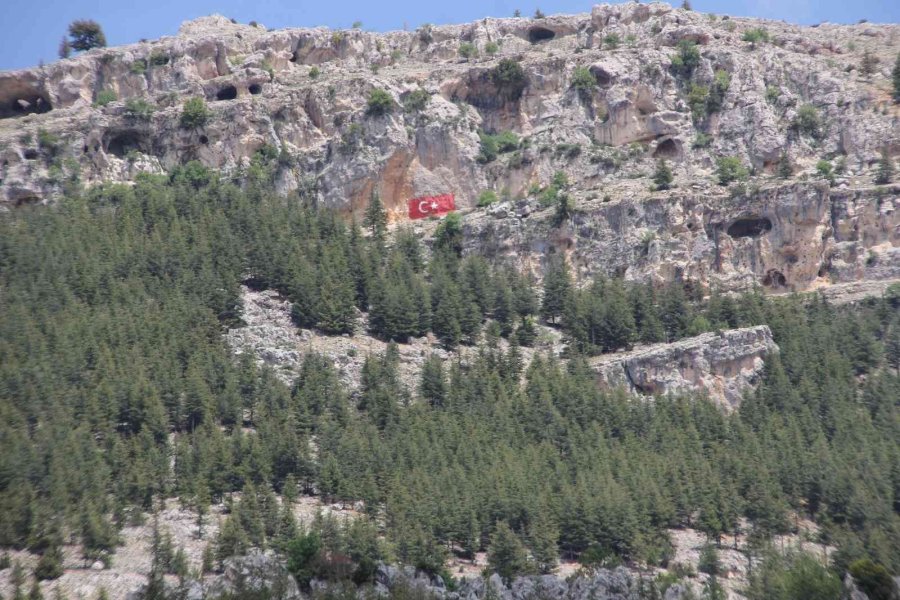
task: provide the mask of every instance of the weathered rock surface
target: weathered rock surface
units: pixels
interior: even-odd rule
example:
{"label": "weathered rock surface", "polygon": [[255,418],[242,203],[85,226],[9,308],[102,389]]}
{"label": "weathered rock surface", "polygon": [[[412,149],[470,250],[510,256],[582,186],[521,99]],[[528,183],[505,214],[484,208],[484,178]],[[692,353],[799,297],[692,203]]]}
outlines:
{"label": "weathered rock surface", "polygon": [[[231,329],[225,335],[226,341],[236,354],[252,353],[259,365],[270,367],[282,381],[291,384],[298,375],[305,355],[309,353],[318,353],[331,361],[344,385],[353,391],[359,387],[364,364],[367,356],[384,354],[388,344],[367,334],[366,315],[360,314],[354,335],[328,336],[309,329],[299,329],[291,322],[291,303],[272,290],[253,290],[243,285],[241,292],[244,326]],[[411,338],[408,343],[398,344],[400,380],[412,391],[418,385],[420,371],[426,359],[433,353],[445,361],[459,357],[464,363],[469,356],[478,352],[477,347],[461,347],[452,352],[444,349],[434,337],[430,335],[422,338]],[[556,330],[538,325],[540,334],[534,348],[519,348],[524,360],[529,360],[536,351],[558,353],[562,350],[560,333]],[[506,342],[501,340],[501,345],[505,350]]]}
{"label": "weathered rock surface", "polygon": [[[900,26],[868,24],[801,27],[779,22],[720,17],[653,4],[596,5],[590,13],[537,19],[514,18],[379,34],[357,30],[300,29],[266,30],[212,16],[185,23],[177,36],[120,47],[94,50],[38,68],[0,73],[0,205],[43,203],[59,195],[66,181],[127,181],[140,172],[161,172],[192,159],[239,176],[259,149],[267,145],[282,151],[272,174],[278,188],[357,215],[376,189],[395,219],[404,219],[406,198],[452,190],[460,207],[473,207],[480,192],[491,188],[504,198],[527,201],[559,171],[567,173],[577,215],[561,230],[550,231],[550,211],[529,211],[534,225],[511,225],[523,216],[513,203],[490,210],[496,234],[472,243],[474,247],[517,244],[536,265],[551,249],[565,249],[583,270],[616,272],[642,280],[690,279],[732,290],[764,285],[774,290],[804,290],[840,282],[898,277],[898,187],[871,188],[873,167],[882,149],[900,154],[900,109],[890,102],[888,76],[900,35]],[[680,40],[696,41],[702,54],[693,82],[710,85],[717,70],[728,71],[731,81],[720,110],[695,123],[687,103],[687,87],[670,68]],[[712,183],[715,158],[733,154],[756,170],[750,186],[729,191]],[[514,130],[524,141],[520,149],[485,164],[479,161],[479,131]],[[501,94],[490,72],[504,57],[520,61],[526,82],[519,99]],[[179,127],[182,100],[196,95],[207,99],[213,116],[202,128]],[[678,190],[648,193],[650,172],[660,157],[671,161]],[[816,107],[822,124],[819,139],[798,134],[792,123],[804,103]],[[814,175],[817,160],[841,156],[846,166],[831,190]],[[386,89],[397,105],[389,115],[366,115],[366,98],[373,88]],[[770,177],[781,155],[788,155],[795,172],[788,184],[773,185]],[[573,89],[572,79],[577,66],[589,68],[598,85],[586,94]],[[773,41],[753,47],[740,38],[751,27],[766,27]],[[417,89],[431,96],[422,110],[403,110],[402,103]],[[857,70],[865,51],[880,60],[871,76]],[[466,61],[458,56],[460,43],[473,43],[481,55]],[[93,105],[101,91],[112,90],[118,99],[102,107]],[[155,111],[142,117],[127,104],[143,99]]]}
{"label": "weathered rock surface", "polygon": [[738,406],[745,390],[756,383],[764,367],[764,357],[778,350],[767,325],[718,332],[712,332],[666,344],[656,344],[630,351],[593,359],[591,364],[597,373],[600,384],[606,387],[622,387],[636,394],[650,395],[704,392],[726,409],[732,409]]}
{"label": "weathered rock surface", "polygon": [[537,203],[524,201],[470,214],[465,219],[467,251],[503,260],[541,272],[541,261],[554,252],[567,252],[576,271],[586,276],[597,272],[620,275],[630,280],[655,282],[691,281],[722,290],[746,290],[758,286],[772,293],[811,290],[843,282],[900,279],[900,186],[846,190],[830,188],[825,184],[769,184],[745,195],[730,196],[719,186],[711,185],[692,193],[678,191],[668,194],[631,190],[610,201],[595,199],[578,202],[575,214],[561,227],[554,227],[551,208],[542,211]]}

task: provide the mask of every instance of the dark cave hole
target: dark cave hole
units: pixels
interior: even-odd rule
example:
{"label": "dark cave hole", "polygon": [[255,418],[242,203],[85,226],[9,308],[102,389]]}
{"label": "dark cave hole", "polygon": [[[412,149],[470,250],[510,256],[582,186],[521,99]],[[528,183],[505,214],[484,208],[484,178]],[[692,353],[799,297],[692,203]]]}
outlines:
{"label": "dark cave hole", "polygon": [[262,86],[259,84],[251,84],[248,88],[249,93],[252,95],[257,95],[261,93],[262,91]]}
{"label": "dark cave hole", "polygon": [[204,145],[207,145],[209,142],[209,140],[207,136],[205,135],[201,135],[199,138],[200,143]]}
{"label": "dark cave hole", "polygon": [[728,227],[727,231],[728,235],[734,238],[751,237],[758,237],[772,229],[772,222],[767,218],[742,218],[735,221]]}
{"label": "dark cave hole", "polygon": [[604,87],[609,86],[612,82],[612,75],[607,72],[607,71],[600,67],[591,67],[590,70],[597,82],[599,86]]}
{"label": "dark cave hole", "polygon": [[28,160],[35,160],[38,158],[38,154],[37,150],[29,148],[25,150],[23,154],[25,159]]}
{"label": "dark cave hole", "polygon": [[32,94],[22,97],[15,97],[4,102],[0,106],[0,118],[11,118],[23,116],[30,114],[39,114],[48,112],[52,110],[52,106],[47,98],[38,94]]}
{"label": "dark cave hole", "polygon": [[536,43],[553,39],[556,35],[553,31],[543,27],[534,27],[529,30],[528,35],[529,42],[533,44]]}
{"label": "dark cave hole", "polygon": [[232,86],[226,86],[218,91],[215,98],[219,101],[230,100],[237,98],[237,91],[236,87]]}
{"label": "dark cave hole", "polygon": [[144,152],[145,144],[143,137],[138,131],[129,131],[116,132],[110,137],[107,146],[106,152],[120,158],[124,158],[132,151]]}
{"label": "dark cave hole", "polygon": [[669,138],[659,142],[653,154],[653,158],[676,159],[680,154],[678,145],[673,139]]}
{"label": "dark cave hole", "polygon": [[767,287],[783,288],[787,286],[787,282],[785,276],[779,270],[772,269],[767,272],[763,280],[763,285]]}

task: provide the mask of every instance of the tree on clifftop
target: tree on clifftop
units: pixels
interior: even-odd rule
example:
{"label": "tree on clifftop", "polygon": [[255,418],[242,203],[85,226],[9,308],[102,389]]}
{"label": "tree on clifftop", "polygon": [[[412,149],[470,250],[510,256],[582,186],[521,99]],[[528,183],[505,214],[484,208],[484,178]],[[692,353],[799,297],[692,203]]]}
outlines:
{"label": "tree on clifftop", "polygon": [[106,39],[101,27],[96,21],[90,20],[76,20],[71,23],[68,28],[69,35],[71,39],[71,48],[80,51],[86,51],[94,48],[106,46]]}

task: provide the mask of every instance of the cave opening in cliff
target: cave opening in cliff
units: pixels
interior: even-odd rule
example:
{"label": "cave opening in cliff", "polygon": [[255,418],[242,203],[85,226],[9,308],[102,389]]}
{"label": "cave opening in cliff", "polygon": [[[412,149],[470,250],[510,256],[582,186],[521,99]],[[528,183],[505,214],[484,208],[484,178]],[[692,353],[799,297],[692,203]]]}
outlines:
{"label": "cave opening in cliff", "polygon": [[597,66],[590,67],[590,71],[596,80],[598,85],[602,87],[607,87],[612,83],[613,77],[612,75],[602,68]]}
{"label": "cave opening in cliff", "polygon": [[551,30],[543,27],[532,27],[528,32],[528,38],[530,43],[535,44],[544,41],[551,40],[555,37],[555,33]]}
{"label": "cave opening in cliff", "polygon": [[140,132],[132,130],[126,130],[112,133],[106,145],[106,152],[120,158],[125,158],[130,152],[147,152],[147,145],[144,137]]}
{"label": "cave opening in cliff", "polygon": [[30,114],[39,114],[48,112],[53,109],[50,101],[43,95],[33,90],[21,90],[16,93],[14,93],[4,99],[0,100],[0,119],[7,118],[13,118],[23,116]]}
{"label": "cave opening in cliff", "polygon": [[680,158],[680,150],[678,142],[671,138],[667,138],[659,142],[653,154],[653,157],[659,159],[665,159],[674,160]]}
{"label": "cave opening in cliff", "polygon": [[24,150],[23,155],[26,160],[36,160],[39,155],[36,149],[29,148],[29,149]]}
{"label": "cave opening in cliff", "polygon": [[226,86],[218,91],[216,95],[216,100],[221,101],[228,100],[232,100],[237,98],[237,90],[235,86]]}
{"label": "cave opening in cliff", "polygon": [[766,233],[772,229],[772,223],[768,218],[762,217],[753,217],[751,218],[740,218],[733,222],[727,229],[727,234],[733,238],[754,237],[758,237]]}
{"label": "cave opening in cliff", "polygon": [[257,95],[261,93],[262,91],[262,86],[259,84],[251,84],[248,88],[249,93],[252,95]]}
{"label": "cave opening in cliff", "polygon": [[783,288],[787,286],[786,278],[783,273],[775,269],[771,269],[766,274],[763,280],[763,285],[766,287],[779,288]]}

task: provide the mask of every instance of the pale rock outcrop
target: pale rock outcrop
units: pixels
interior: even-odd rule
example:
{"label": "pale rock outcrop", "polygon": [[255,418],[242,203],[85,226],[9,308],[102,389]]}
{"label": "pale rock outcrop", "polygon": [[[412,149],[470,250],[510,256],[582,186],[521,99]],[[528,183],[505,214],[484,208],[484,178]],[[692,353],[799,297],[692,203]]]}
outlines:
{"label": "pale rock outcrop", "polygon": [[591,361],[592,368],[596,371],[600,385],[604,387],[621,387],[635,394],[652,395],[705,393],[727,411],[738,407],[745,391],[753,386],[762,374],[765,357],[778,350],[767,325],[719,332],[712,332],[666,344],[656,344],[626,352],[602,356]]}

